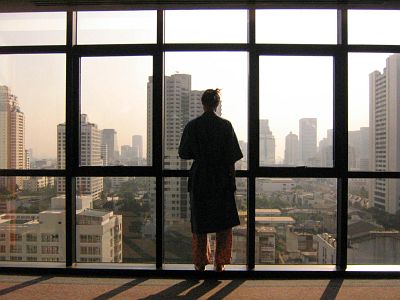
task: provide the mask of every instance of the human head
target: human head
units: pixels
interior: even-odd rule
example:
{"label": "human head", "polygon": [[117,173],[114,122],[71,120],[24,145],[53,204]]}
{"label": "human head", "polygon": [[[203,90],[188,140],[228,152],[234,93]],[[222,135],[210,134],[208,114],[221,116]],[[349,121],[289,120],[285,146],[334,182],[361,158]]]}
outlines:
{"label": "human head", "polygon": [[218,106],[220,102],[220,89],[216,88],[218,89],[207,89],[203,94],[201,100],[205,111],[216,111],[216,109]]}

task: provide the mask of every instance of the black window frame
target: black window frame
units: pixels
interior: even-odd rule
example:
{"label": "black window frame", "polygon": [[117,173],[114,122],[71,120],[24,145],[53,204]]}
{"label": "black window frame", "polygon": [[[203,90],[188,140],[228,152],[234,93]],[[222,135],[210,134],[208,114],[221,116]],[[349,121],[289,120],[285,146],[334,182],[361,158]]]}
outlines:
{"label": "black window frame", "polygon": [[[16,170],[6,169],[0,170],[1,176],[45,176],[64,177],[66,181],[66,257],[64,267],[56,267],[60,272],[76,274],[82,273],[105,274],[141,274],[169,276],[193,276],[193,270],[170,270],[163,268],[163,177],[187,177],[190,173],[186,170],[169,170],[163,168],[163,139],[164,53],[170,51],[243,51],[248,53],[248,169],[237,171],[237,178],[246,178],[248,183],[247,206],[247,265],[245,270],[231,271],[221,276],[253,277],[258,276],[271,277],[282,276],[286,277],[323,276],[353,275],[357,277],[373,275],[375,269],[372,265],[369,272],[350,271],[347,259],[347,251],[348,183],[351,178],[400,178],[400,172],[349,171],[348,166],[348,53],[400,53],[400,45],[349,45],[347,39],[347,13],[349,9],[400,9],[400,5],[395,2],[388,1],[384,4],[375,5],[367,1],[359,3],[334,4],[330,1],[317,3],[270,2],[225,1],[220,4],[210,1],[178,5],[175,1],[161,5],[149,2],[147,5],[113,6],[113,10],[157,10],[157,40],[155,44],[99,45],[77,45],[77,12],[81,10],[110,10],[107,6],[101,7],[59,6],[47,7],[45,11],[65,11],[67,15],[67,45],[17,46],[0,46],[0,54],[32,54],[61,53],[66,54],[66,168],[57,170]],[[332,56],[334,65],[334,130],[333,167],[326,168],[278,167],[259,167],[259,59],[261,55],[287,55]],[[80,117],[80,58],[91,56],[135,56],[138,55],[149,55],[153,57],[153,73],[152,166],[120,167],[114,166],[100,167],[79,165]],[[154,269],[142,270],[134,269],[135,265],[130,270],[119,268],[117,264],[106,270],[99,263],[97,267],[80,267],[76,262],[76,205],[74,200],[76,195],[76,177],[91,177],[126,176],[151,177],[156,178],[156,260]],[[277,269],[259,268],[255,267],[255,205],[256,181],[258,177],[336,178],[337,182],[337,240],[336,265],[308,267],[283,265]],[[255,26],[256,10],[263,8],[282,8],[299,9],[306,8],[337,9],[337,44],[332,45],[304,44],[257,44],[255,38]],[[200,44],[190,43],[164,44],[164,11],[171,9],[244,9],[248,10],[248,43]],[[0,264],[0,271],[32,270],[46,271],[46,266],[42,263],[38,263],[38,268],[24,267],[24,263],[17,263],[18,267]],[[392,276],[400,276],[400,272],[393,271],[383,266],[380,274]],[[16,7],[15,11],[9,9],[5,12],[29,12],[33,10]]]}

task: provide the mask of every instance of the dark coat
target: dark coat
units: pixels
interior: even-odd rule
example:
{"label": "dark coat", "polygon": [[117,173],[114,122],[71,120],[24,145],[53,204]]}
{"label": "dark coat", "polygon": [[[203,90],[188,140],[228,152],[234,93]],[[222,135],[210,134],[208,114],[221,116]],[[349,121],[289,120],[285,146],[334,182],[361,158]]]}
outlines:
{"label": "dark coat", "polygon": [[236,226],[240,224],[235,202],[234,193],[236,189],[234,173],[230,172],[230,167],[237,161],[243,157],[233,128],[230,122],[218,116],[212,112],[205,112],[204,114],[188,123],[185,128],[181,140],[179,148],[179,156],[184,159],[194,159],[190,172],[189,184],[188,188],[190,195],[191,217],[192,232],[197,233],[205,233],[221,231]]}

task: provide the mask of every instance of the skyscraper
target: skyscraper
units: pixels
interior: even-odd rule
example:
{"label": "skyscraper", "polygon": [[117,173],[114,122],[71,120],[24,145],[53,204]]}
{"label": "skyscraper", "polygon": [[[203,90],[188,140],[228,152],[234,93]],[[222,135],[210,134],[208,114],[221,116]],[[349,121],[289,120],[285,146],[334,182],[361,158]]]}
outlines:
{"label": "skyscraper", "polygon": [[117,133],[115,129],[104,129],[102,130],[101,131],[101,144],[103,144],[107,145],[108,153],[108,165],[112,165],[116,163],[116,162],[119,158],[119,149],[117,139]]}
{"label": "skyscraper", "polygon": [[[87,115],[83,114],[81,116],[80,158],[80,166],[102,166],[103,162],[101,155],[100,132],[96,124],[90,123],[89,124]],[[103,177],[77,177],[77,193],[80,195],[91,195],[93,200],[94,201],[99,199],[103,190]],[[65,149],[66,143],[65,132],[66,128],[65,123],[57,125],[57,167],[61,169],[65,168]],[[65,194],[65,180],[62,178],[57,178],[57,193],[61,194]]]}
{"label": "skyscraper", "polygon": [[[165,168],[170,169],[189,169],[191,161],[181,160],[178,155],[178,149],[183,129],[189,121],[201,115],[203,112],[201,97],[204,91],[191,90],[191,75],[187,74],[175,74],[170,76],[165,76],[165,92],[164,105],[165,109],[164,140],[164,148],[163,163]],[[180,178],[168,177],[164,179],[164,191],[165,223],[170,225],[189,221],[190,216],[189,209],[189,200],[187,192],[187,178]],[[148,143],[147,152],[147,157],[148,165],[152,160],[152,110],[152,105],[153,101],[152,92],[152,77],[149,77],[149,81],[147,85],[148,120],[147,129],[147,139]],[[221,115],[221,105],[217,109],[217,114]],[[149,190],[155,190],[153,187]]]}
{"label": "skyscraper", "polygon": [[[0,169],[26,169],[25,137],[25,119],[24,114],[21,110],[17,97],[11,93],[10,89],[6,86],[0,86]],[[22,187],[22,177],[18,178],[14,177],[3,177],[0,181],[0,185],[11,192],[15,191],[17,186]]]}
{"label": "skyscraper", "polygon": [[310,161],[316,157],[317,151],[317,118],[303,118],[299,120],[299,142],[300,158],[301,162],[305,165],[311,165]]}
{"label": "skyscraper", "polygon": [[133,135],[132,138],[132,147],[134,152],[139,154],[137,156],[139,166],[140,165],[142,165],[143,157],[143,137],[140,135]]}
{"label": "skyscraper", "polygon": [[269,120],[265,119],[260,119],[260,128],[259,132],[260,148],[260,165],[271,165],[275,164],[275,139],[269,127]]}
{"label": "skyscraper", "polygon": [[286,136],[285,141],[285,149],[284,160],[284,164],[288,165],[293,166],[297,165],[299,157],[299,149],[298,136],[296,135],[291,132]]}
{"label": "skyscraper", "polygon": [[[383,72],[375,71],[369,75],[369,124],[370,129],[369,148],[370,166],[373,171],[400,171],[400,130],[399,132],[400,123],[400,55],[396,54],[388,57],[386,61],[386,67]],[[369,195],[370,204],[374,207],[381,209],[393,214],[397,212],[400,208],[400,181],[397,179],[388,179],[380,178],[371,180]]]}

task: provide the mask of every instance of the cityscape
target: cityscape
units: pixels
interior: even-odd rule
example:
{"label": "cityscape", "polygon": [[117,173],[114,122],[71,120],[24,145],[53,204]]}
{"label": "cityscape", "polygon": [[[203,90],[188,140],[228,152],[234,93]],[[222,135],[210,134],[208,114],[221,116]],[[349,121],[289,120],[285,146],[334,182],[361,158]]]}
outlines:
{"label": "cityscape", "polygon": [[[337,183],[335,178],[258,178],[256,182],[255,240],[256,244],[256,264],[336,264]],[[79,177],[77,181],[76,217],[76,253],[78,263],[155,263],[156,208],[155,177]],[[0,178],[0,261],[30,261],[65,262],[65,179],[56,177],[1,177]],[[398,264],[400,249],[400,181],[396,179],[357,179],[349,179],[348,209],[348,263],[353,264]],[[385,70],[369,72],[369,126],[348,132],[348,169],[359,171],[396,171],[400,170],[398,121],[400,77],[400,54],[387,57]],[[85,166],[152,166],[152,131],[153,83],[151,75],[147,83],[147,136],[132,132],[130,144],[119,145],[118,128],[103,128],[83,112],[80,117],[80,165]],[[270,119],[260,119],[259,142],[259,161],[261,166],[297,167],[333,167],[333,129],[328,129],[324,138],[317,140],[318,117],[299,118],[297,128],[292,128],[284,138],[284,158],[278,159],[275,137]],[[27,149],[25,144],[26,116],[18,98],[8,86],[0,85],[0,169],[65,169],[66,125],[61,122],[56,125],[57,157],[35,158],[35,149]],[[179,159],[178,148],[184,126],[191,120],[202,114],[201,96],[204,90],[192,90],[192,75],[177,73],[164,78],[164,125],[163,166],[167,169],[189,169],[192,162]],[[191,263],[191,241],[189,196],[187,192],[187,178],[165,177],[163,182],[164,228],[164,262],[168,264]],[[232,256],[234,264],[246,264],[247,226],[247,182],[245,178],[237,178],[236,202],[242,224],[234,228],[234,246]],[[244,157],[236,165],[237,170],[247,170],[247,141],[239,140]],[[224,118],[224,100],[215,112]],[[210,235],[210,242],[214,246],[216,236]]]}

